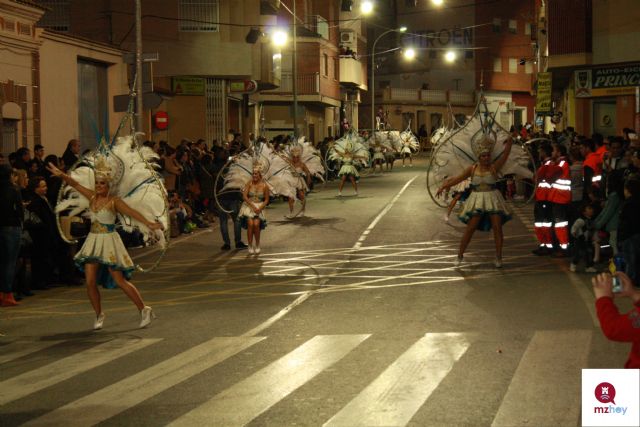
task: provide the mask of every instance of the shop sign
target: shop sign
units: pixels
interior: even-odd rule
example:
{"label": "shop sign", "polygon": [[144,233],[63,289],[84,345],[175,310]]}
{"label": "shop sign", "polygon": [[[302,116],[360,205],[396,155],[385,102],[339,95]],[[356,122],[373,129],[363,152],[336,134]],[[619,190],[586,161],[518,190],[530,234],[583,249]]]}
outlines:
{"label": "shop sign", "polygon": [[552,76],[550,72],[540,72],[537,76],[536,112],[539,113],[552,112]]}
{"label": "shop sign", "polygon": [[640,65],[612,67],[585,70],[576,70],[574,74],[575,82],[575,97],[581,97],[613,96],[620,95],[631,95],[635,93],[635,87],[640,85]]}
{"label": "shop sign", "polygon": [[172,77],[172,91],[177,95],[204,95],[205,91],[205,83],[203,78],[195,77]]}

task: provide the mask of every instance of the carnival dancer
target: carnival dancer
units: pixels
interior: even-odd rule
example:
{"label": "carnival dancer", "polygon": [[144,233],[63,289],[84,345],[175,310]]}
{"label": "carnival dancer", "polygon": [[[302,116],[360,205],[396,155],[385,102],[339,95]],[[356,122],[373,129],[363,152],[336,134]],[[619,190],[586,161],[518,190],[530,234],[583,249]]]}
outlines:
{"label": "carnival dancer", "polygon": [[370,146],[373,150],[372,165],[375,172],[376,166],[379,166],[379,172],[382,173],[383,171],[383,164],[386,163],[386,158],[385,153],[393,150],[388,140],[387,133],[383,131],[379,131],[374,133],[374,137],[370,141]]}
{"label": "carnival dancer", "polygon": [[408,129],[400,133],[400,138],[402,146],[400,151],[402,159],[402,164],[405,168],[405,159],[409,157],[409,164],[412,168],[412,154],[419,149],[419,143],[417,139],[410,129]]}
{"label": "carnival dancer", "polygon": [[243,152],[233,158],[224,177],[225,181],[221,192],[216,193],[219,200],[221,193],[232,191],[241,191],[243,195],[243,202],[238,215],[243,228],[247,229],[249,249],[249,254],[257,254],[261,253],[260,244],[261,230],[266,227],[267,221],[264,212],[271,196],[282,196],[295,199],[297,190],[298,180],[294,175],[294,171],[285,156],[276,152],[259,138],[258,142],[250,149]]}
{"label": "carnival dancer", "polygon": [[338,174],[341,179],[339,186],[338,196],[342,196],[342,190],[348,176],[354,189],[356,197],[358,194],[357,182],[360,176],[355,165],[360,164],[364,166],[368,164],[370,154],[368,148],[364,145],[363,140],[356,134],[352,133],[348,133],[335,143],[331,150],[329,158],[332,160],[336,160],[340,161],[342,165]]}
{"label": "carnival dancer", "polygon": [[465,169],[459,176],[447,179],[438,190],[437,195],[468,178],[471,179],[471,192],[458,218],[467,225],[461,241],[455,265],[459,266],[463,260],[464,253],[476,229],[486,231],[493,230],[496,252],[495,264],[496,268],[502,267],[502,254],[503,238],[502,225],[509,220],[511,216],[502,195],[496,186],[500,172],[509,157],[513,141],[512,137],[508,137],[504,143],[503,151],[496,160],[492,162],[492,154],[496,141],[491,133],[479,132],[471,142],[471,148],[478,161]]}
{"label": "carnival dancer", "polygon": [[261,250],[260,247],[260,240],[261,230],[266,228],[267,221],[263,211],[269,202],[269,188],[262,175],[262,164],[256,163],[253,168],[251,181],[245,187],[243,193],[243,203],[239,212],[239,216],[242,225],[247,231],[249,250],[249,254],[259,254]]}
{"label": "carnival dancer", "polygon": [[[318,152],[311,144],[305,142],[304,138],[300,138],[297,144],[288,146],[286,152],[298,182],[297,187],[297,198],[302,205],[300,215],[304,216],[306,205],[306,193],[311,189],[312,179],[314,176],[323,181],[324,168]],[[294,218],[294,210],[295,198],[288,198],[289,208],[289,214],[286,218]]]}
{"label": "carnival dancer", "polygon": [[[157,177],[147,162],[140,161],[138,153],[132,149],[132,137],[119,138],[113,151],[100,151],[84,158],[87,165],[77,168],[68,175],[50,163],[47,168],[53,175],[59,177],[76,192],[75,196],[59,203],[56,209],[58,212],[73,208],[71,215],[88,208],[91,221],[91,229],[83,245],[74,258],[76,264],[85,274],[88,295],[96,316],[94,323],[94,330],[102,329],[106,314],[102,311],[101,298],[97,283],[103,283],[110,276],[140,311],[141,319],[139,326],[142,328],[150,324],[154,315],[152,308],[145,305],[139,291],[129,280],[136,267],[130,257],[119,235],[115,230],[118,215],[121,223],[130,222],[129,228],[134,225],[148,237],[152,234],[155,239],[162,241],[164,236],[154,231],[164,229],[166,225],[166,197],[164,188],[159,181],[151,182]],[[150,149],[143,149],[145,161],[154,157]]]}

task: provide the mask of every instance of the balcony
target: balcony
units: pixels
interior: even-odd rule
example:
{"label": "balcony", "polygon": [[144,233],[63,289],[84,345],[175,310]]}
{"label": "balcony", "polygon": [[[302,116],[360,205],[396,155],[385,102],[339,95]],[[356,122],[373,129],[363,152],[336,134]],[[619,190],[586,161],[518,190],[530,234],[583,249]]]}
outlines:
{"label": "balcony", "polygon": [[[297,77],[297,89],[298,95],[315,95],[320,94],[320,78],[319,73],[312,73],[310,74],[299,74]],[[280,87],[272,90],[263,91],[264,94],[291,94],[293,91],[293,77],[292,73],[288,72],[287,73],[283,72],[281,76]]]}
{"label": "balcony", "polygon": [[474,106],[476,102],[476,97],[474,92],[464,92],[460,91],[407,89],[403,88],[387,88],[376,93],[376,97],[381,101],[392,102],[397,102],[405,104],[436,105],[443,105],[450,104],[456,106]]}
{"label": "balcony", "polygon": [[341,84],[346,85],[352,85],[364,90],[366,90],[365,78],[362,63],[358,60],[352,57],[340,57],[339,62],[339,79]]}

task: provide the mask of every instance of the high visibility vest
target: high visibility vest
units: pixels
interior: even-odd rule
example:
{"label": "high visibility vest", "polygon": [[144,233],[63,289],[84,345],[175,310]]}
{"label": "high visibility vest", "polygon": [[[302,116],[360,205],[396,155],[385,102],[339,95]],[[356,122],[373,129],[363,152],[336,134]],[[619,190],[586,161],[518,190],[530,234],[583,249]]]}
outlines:
{"label": "high visibility vest", "polygon": [[572,199],[571,188],[571,181],[570,168],[568,163],[563,157],[555,164],[556,168],[556,171],[560,173],[551,185],[551,188],[549,196],[549,201],[559,204],[566,204],[570,203]]}
{"label": "high visibility vest", "polygon": [[600,185],[602,178],[602,163],[598,154],[594,152],[595,153],[589,153],[586,157],[583,163],[583,167],[590,167],[593,171],[593,176],[590,184],[596,185]]}
{"label": "high visibility vest", "polygon": [[551,182],[549,182],[549,175],[551,167],[553,162],[551,160],[547,160],[538,168],[537,173],[538,182],[535,191],[535,201],[548,201],[551,189]]}

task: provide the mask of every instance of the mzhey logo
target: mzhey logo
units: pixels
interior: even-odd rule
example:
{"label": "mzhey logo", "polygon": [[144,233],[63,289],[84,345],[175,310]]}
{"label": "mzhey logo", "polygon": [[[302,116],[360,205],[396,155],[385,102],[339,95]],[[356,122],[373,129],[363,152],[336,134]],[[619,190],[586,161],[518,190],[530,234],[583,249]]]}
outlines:
{"label": "mzhey logo", "polygon": [[616,404],[614,398],[615,400],[616,392],[615,387],[611,384],[607,382],[602,382],[596,386],[594,393],[597,400],[602,403],[611,403]]}

